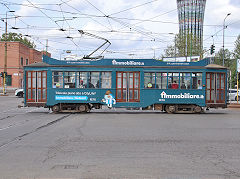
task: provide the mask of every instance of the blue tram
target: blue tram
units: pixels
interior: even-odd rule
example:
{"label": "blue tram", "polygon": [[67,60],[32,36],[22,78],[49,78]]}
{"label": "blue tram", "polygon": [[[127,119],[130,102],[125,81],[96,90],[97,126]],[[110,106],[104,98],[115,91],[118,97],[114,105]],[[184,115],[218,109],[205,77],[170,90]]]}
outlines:
{"label": "blue tram", "polygon": [[113,107],[120,108],[131,108],[161,110],[170,113],[200,113],[205,108],[227,108],[227,68],[209,63],[209,59],[204,59],[197,62],[164,62],[152,59],[106,59],[92,60],[70,61],[61,61],[45,56],[42,63],[35,63],[24,67],[25,83],[25,106],[45,107],[51,108],[53,112],[64,112],[68,111],[77,112],[88,112],[93,108],[99,109],[106,104],[109,108]]}

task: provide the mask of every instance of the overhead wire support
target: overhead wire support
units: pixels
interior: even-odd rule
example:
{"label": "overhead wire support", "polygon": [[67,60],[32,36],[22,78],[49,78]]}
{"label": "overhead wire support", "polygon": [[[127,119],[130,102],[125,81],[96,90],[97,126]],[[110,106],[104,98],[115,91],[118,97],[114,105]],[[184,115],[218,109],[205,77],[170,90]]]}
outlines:
{"label": "overhead wire support", "polygon": [[[84,56],[83,59],[93,59],[102,58],[102,56],[101,56],[106,49],[111,45],[110,41],[109,41],[106,39],[102,37],[86,32],[85,32],[82,30],[78,30],[80,34],[86,35],[92,37],[99,39],[106,41],[105,42],[92,52],[88,55]],[[95,57],[91,57],[92,55],[106,44],[109,43],[107,47],[101,52],[99,56]]]}

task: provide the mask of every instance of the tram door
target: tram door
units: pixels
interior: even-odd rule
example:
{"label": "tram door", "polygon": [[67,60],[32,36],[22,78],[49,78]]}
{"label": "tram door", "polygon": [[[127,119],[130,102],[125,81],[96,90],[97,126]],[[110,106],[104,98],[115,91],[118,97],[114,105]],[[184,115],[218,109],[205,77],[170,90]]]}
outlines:
{"label": "tram door", "polygon": [[225,98],[226,84],[225,80],[226,78],[225,73],[207,73],[206,80],[206,103],[225,103]]}
{"label": "tram door", "polygon": [[26,98],[27,102],[46,102],[47,100],[47,82],[46,78],[47,76],[47,72],[45,71],[28,71],[26,74],[26,94]]}
{"label": "tram door", "polygon": [[117,86],[116,91],[116,98],[117,102],[139,102],[140,100],[140,72],[117,72],[116,77],[117,78],[116,81]]}

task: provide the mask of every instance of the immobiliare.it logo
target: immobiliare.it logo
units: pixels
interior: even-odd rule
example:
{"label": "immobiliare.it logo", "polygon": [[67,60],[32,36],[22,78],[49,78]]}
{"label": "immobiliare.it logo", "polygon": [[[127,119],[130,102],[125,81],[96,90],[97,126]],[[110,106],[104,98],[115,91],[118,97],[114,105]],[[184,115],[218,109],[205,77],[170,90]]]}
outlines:
{"label": "immobiliare.it logo", "polygon": [[204,99],[204,95],[198,95],[187,93],[181,93],[177,95],[176,94],[172,95],[169,95],[164,91],[160,94],[161,98],[168,99]]}

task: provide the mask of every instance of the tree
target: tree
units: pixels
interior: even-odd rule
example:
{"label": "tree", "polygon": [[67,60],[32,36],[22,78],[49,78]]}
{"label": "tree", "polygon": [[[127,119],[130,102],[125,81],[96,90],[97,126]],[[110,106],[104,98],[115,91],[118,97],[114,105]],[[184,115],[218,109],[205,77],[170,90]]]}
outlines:
{"label": "tree", "polygon": [[[229,78],[230,85],[229,83],[230,86],[231,84],[230,88],[234,88],[234,86],[236,83],[236,60],[234,58],[234,54],[227,49],[224,49],[224,66],[228,68],[231,72],[231,79]],[[216,54],[214,58],[214,63],[222,66],[223,64],[223,48],[221,48]]]}
{"label": "tree", "polygon": [[175,46],[169,45],[171,46],[167,46],[167,49],[164,50],[165,54],[163,57],[175,57]]}
{"label": "tree", "polygon": [[0,41],[6,41],[4,40],[9,41],[18,41],[24,44],[30,48],[36,48],[36,44],[35,46],[34,42],[29,41],[25,36],[24,38],[22,34],[12,33],[11,32],[9,33],[5,34],[7,33],[2,34],[2,37],[0,37]]}
{"label": "tree", "polygon": [[[173,42],[174,42],[174,45],[166,46],[168,47],[164,50],[165,54],[162,56],[167,57],[176,57],[174,56],[180,57],[197,56],[202,56],[204,52],[201,48],[200,46],[199,39],[191,34],[186,35],[182,36],[181,36],[178,34],[176,34],[176,35]],[[175,53],[176,51],[176,55]]]}
{"label": "tree", "polygon": [[[236,71],[237,66],[237,62],[236,64],[237,59],[240,59],[240,35],[238,35],[237,40],[235,42],[234,56],[235,60],[235,68],[236,66],[235,71],[234,78],[237,74],[237,69]],[[233,83],[236,84],[236,83],[237,82]],[[236,77],[235,80],[236,82]]]}
{"label": "tree", "polygon": [[[232,64],[232,59],[233,53],[231,53],[228,49],[224,49],[224,66],[226,67],[230,67]],[[214,63],[222,66],[223,64],[223,48],[221,48],[215,55],[214,59]]]}
{"label": "tree", "polygon": [[234,57],[237,59],[240,59],[240,34],[237,38],[237,39],[235,42]]}

